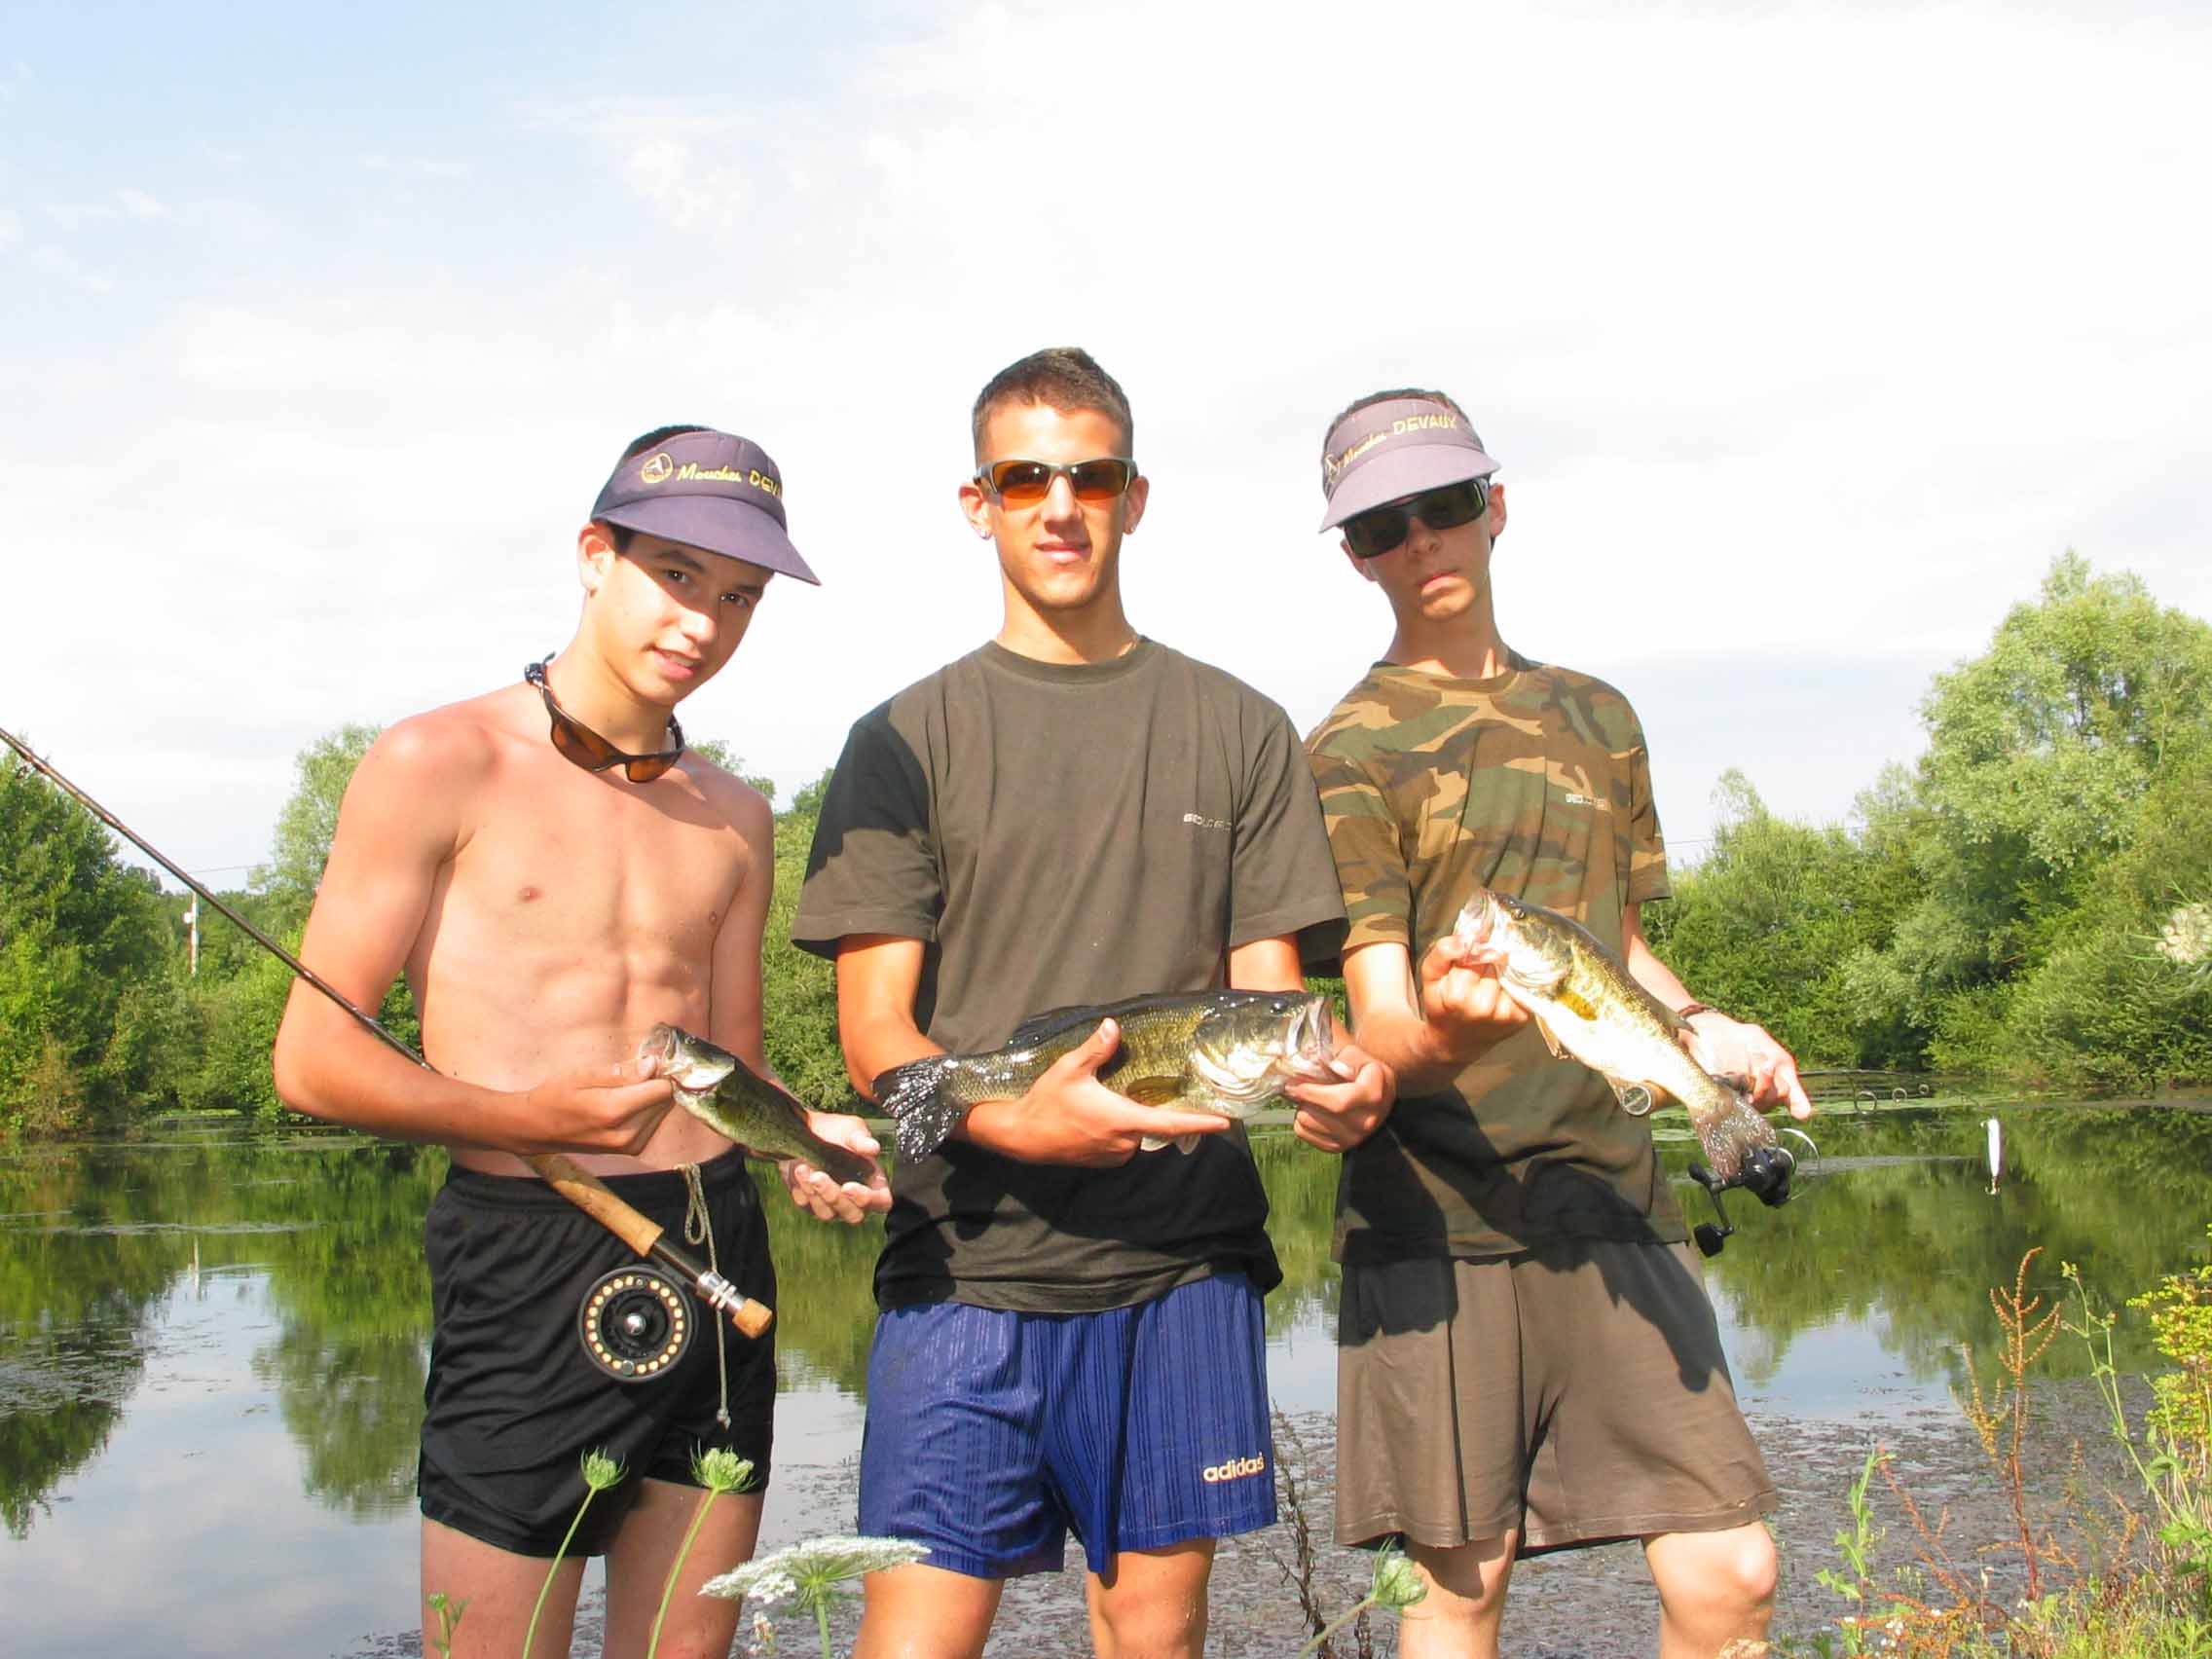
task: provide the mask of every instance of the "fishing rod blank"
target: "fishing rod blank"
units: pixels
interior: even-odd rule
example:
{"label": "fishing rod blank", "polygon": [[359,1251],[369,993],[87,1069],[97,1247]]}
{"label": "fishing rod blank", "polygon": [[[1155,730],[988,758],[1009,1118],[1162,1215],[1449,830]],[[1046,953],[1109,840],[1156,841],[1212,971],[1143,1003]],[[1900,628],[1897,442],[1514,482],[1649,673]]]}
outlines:
{"label": "fishing rod blank", "polygon": [[[637,1253],[680,1276],[710,1308],[725,1312],[742,1335],[756,1338],[774,1318],[771,1309],[744,1295],[734,1284],[665,1238],[665,1231],[563,1154],[529,1154],[524,1161],[564,1198],[604,1226]],[[0,740],[42,775],[159,865],[171,875],[399,1054],[426,1070],[434,1070],[422,1055],[276,941],[239,913],[2,727]],[[634,1300],[616,1309],[627,1325],[641,1326],[643,1305]],[[600,1357],[587,1333],[586,1344],[596,1362]],[[653,1333],[641,1329],[632,1336],[649,1338]],[[601,1363],[614,1375],[631,1377]]]}

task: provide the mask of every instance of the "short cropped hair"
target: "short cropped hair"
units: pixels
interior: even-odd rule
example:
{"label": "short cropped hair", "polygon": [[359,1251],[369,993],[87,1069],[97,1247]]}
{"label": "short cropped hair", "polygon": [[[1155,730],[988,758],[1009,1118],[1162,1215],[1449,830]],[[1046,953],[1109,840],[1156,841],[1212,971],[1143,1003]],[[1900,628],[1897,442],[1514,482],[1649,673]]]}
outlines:
{"label": "short cropped hair", "polygon": [[1441,403],[1459,417],[1471,432],[1474,424],[1462,408],[1448,394],[1438,389],[1412,387],[1401,387],[1377,391],[1356,399],[1331,418],[1324,429],[1323,461],[1327,461],[1327,437],[1350,415],[1368,407],[1383,402],[1411,398],[1426,399]]}
{"label": "short cropped hair", "polygon": [[[692,424],[680,424],[657,427],[633,439],[618,459],[617,465],[660,445],[673,436],[688,433],[713,430],[708,426]],[[604,525],[610,542],[618,554],[627,554],[632,533],[626,526]]]}
{"label": "short cropped hair", "polygon": [[1052,348],[1036,351],[1001,370],[984,387],[975,402],[972,419],[972,437],[977,461],[983,461],[985,428],[991,417],[1000,407],[1011,404],[1041,404],[1062,413],[1089,412],[1105,416],[1122,427],[1124,454],[1133,454],[1133,418],[1126,396],[1119,383],[1082,348]]}

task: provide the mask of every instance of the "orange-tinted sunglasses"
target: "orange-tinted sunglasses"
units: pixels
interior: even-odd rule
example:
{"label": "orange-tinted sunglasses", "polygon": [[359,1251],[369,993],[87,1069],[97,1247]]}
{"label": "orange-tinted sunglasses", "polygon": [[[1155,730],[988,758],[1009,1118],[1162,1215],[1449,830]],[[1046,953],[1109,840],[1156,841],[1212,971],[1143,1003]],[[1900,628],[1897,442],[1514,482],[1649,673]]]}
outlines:
{"label": "orange-tinted sunglasses", "polygon": [[562,709],[551,691],[546,679],[544,661],[526,665],[525,680],[539,689],[550,719],[550,739],[557,752],[580,768],[596,773],[621,765],[629,782],[645,784],[662,776],[681,759],[685,745],[681,725],[672,713],[667,720],[674,747],[654,755],[634,755],[621,751]]}
{"label": "orange-tinted sunglasses", "polygon": [[1133,459],[1107,457],[1061,465],[1028,459],[1010,459],[992,462],[979,472],[977,481],[998,496],[1005,506],[1022,509],[1045,500],[1056,477],[1067,476],[1076,500],[1092,506],[1112,501],[1125,494],[1138,473]]}

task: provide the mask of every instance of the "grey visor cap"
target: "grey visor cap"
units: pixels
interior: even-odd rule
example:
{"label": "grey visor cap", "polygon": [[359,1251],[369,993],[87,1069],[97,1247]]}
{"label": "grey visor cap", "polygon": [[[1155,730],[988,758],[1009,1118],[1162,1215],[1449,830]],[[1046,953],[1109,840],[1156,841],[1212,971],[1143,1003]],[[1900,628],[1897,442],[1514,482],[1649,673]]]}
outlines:
{"label": "grey visor cap", "polygon": [[1449,406],[1427,398],[1404,398],[1369,405],[1343,418],[1329,433],[1323,457],[1323,484],[1327,499],[1319,530],[1325,532],[1369,509],[1449,484],[1490,476],[1499,463],[1485,453],[1471,425]]}
{"label": "grey visor cap", "polygon": [[678,433],[652,449],[622,461],[604,486],[589,515],[594,520],[642,532],[701,550],[742,560],[818,586],[820,581],[787,536],[780,474],[763,449],[739,436],[714,431]]}

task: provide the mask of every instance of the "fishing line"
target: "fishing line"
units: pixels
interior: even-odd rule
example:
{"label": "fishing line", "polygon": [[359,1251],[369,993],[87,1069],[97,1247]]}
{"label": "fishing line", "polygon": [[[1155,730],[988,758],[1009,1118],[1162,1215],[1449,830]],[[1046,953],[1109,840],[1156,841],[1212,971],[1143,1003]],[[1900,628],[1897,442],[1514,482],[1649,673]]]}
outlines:
{"label": "fishing line", "polygon": [[[711,1308],[726,1313],[743,1336],[756,1337],[774,1318],[771,1309],[746,1296],[724,1276],[666,1240],[663,1228],[636,1209],[563,1154],[529,1154],[524,1161],[555,1190],[643,1256],[680,1276]],[[0,739],[32,768],[155,862],[166,872],[284,964],[291,972],[340,1007],[393,1051],[426,1071],[436,1072],[422,1055],[293,954],[245,918],[5,729],[0,727]]]}

